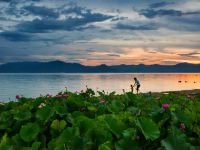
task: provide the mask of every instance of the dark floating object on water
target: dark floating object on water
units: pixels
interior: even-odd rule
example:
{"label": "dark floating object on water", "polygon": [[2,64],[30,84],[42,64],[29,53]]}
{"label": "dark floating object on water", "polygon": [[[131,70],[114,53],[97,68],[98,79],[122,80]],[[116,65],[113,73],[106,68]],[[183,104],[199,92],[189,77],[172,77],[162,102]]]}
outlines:
{"label": "dark floating object on water", "polygon": [[186,84],[188,81],[185,81]]}
{"label": "dark floating object on water", "polygon": [[183,82],[179,80],[178,82],[180,83]]}
{"label": "dark floating object on water", "polygon": [[194,83],[197,83],[195,80]]}

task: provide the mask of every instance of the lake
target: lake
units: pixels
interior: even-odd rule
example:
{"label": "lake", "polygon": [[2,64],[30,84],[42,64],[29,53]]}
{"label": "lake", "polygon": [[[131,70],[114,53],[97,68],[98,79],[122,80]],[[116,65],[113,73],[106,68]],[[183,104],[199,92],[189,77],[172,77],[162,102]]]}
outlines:
{"label": "lake", "polygon": [[0,76],[0,101],[4,101],[15,100],[15,95],[22,95],[28,97],[36,97],[41,95],[52,94],[54,95],[61,91],[66,87],[71,91],[75,92],[76,91],[86,90],[86,85],[91,88],[95,90],[104,90],[108,92],[116,91],[118,93],[122,93],[122,89],[125,89],[125,91],[130,91],[130,84],[133,84],[133,77],[137,77],[141,82],[141,86],[140,91],[143,92],[147,92],[151,91],[153,92],[168,91],[185,90],[196,89],[200,89],[200,74],[196,73],[190,74],[181,73],[183,74],[177,74],[171,73],[173,74],[145,73],[112,73],[78,74],[55,73],[41,74],[22,74],[2,73]]}

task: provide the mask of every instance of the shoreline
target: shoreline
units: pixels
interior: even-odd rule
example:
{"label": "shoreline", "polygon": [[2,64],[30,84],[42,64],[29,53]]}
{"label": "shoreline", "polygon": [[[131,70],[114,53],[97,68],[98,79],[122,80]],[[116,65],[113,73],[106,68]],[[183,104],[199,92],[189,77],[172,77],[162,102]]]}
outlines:
{"label": "shoreline", "polygon": [[0,72],[0,75],[9,74],[24,74],[22,75],[27,74],[200,74],[200,72]]}
{"label": "shoreline", "polygon": [[191,95],[196,94],[200,94],[200,89],[193,89],[191,90],[186,90],[174,91],[170,91],[156,92],[151,92],[155,94],[168,93],[181,94],[187,94]]}
{"label": "shoreline", "polygon": [[[169,94],[170,93],[177,94],[192,95],[200,94],[200,89],[194,89],[190,90],[186,90],[174,91],[168,91],[156,92],[149,92],[152,93],[152,95],[156,95],[157,96],[161,94]],[[9,102],[11,101],[1,101],[0,99],[0,104],[4,104]],[[145,94],[150,93],[148,92],[144,92],[146,93],[139,93],[141,94]],[[122,95],[123,95],[123,93],[119,94]],[[10,100],[13,101],[15,100]],[[136,94],[135,92],[134,94]],[[27,98],[26,96],[25,98]]]}

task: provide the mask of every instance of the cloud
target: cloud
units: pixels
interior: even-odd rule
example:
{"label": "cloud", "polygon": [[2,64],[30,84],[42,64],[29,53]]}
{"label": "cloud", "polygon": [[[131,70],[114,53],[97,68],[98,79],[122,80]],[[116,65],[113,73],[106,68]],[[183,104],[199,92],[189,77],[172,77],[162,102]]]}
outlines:
{"label": "cloud", "polygon": [[[0,2],[14,3],[19,3],[23,1],[21,0],[0,0]],[[38,2],[43,0],[31,0],[29,1]]]}
{"label": "cloud", "polygon": [[158,28],[156,25],[152,24],[139,25],[127,24],[122,23],[118,23],[115,28],[117,29],[124,30],[157,30]]}
{"label": "cloud", "polygon": [[11,0],[1,0],[1,2],[8,2],[6,3],[13,1]]}
{"label": "cloud", "polygon": [[189,57],[194,58],[200,58],[200,52],[194,52],[190,53],[178,54],[181,56]]}
{"label": "cloud", "polygon": [[57,18],[59,17],[59,13],[57,12],[53,9],[42,6],[36,6],[32,4],[33,5],[26,6],[22,8],[30,13],[29,14],[35,15],[38,16],[52,18]]}
{"label": "cloud", "polygon": [[153,9],[143,9],[139,11],[139,14],[144,16],[148,18],[152,18],[166,16],[176,17],[191,15],[199,15],[200,13],[200,11],[193,11],[187,12],[183,12],[179,10],[169,9],[161,9],[157,10]]}
{"label": "cloud", "polygon": [[88,9],[78,6],[77,5],[76,3],[69,3],[68,5],[65,5],[59,9],[62,9],[59,11],[63,14],[72,14],[73,13],[77,15],[82,15],[84,13],[91,13],[91,11],[92,10]]}
{"label": "cloud", "polygon": [[29,35],[24,33],[18,32],[5,31],[5,32],[0,33],[0,37],[1,37],[7,40],[15,42],[24,41],[30,41],[31,40],[31,36],[29,36]]}
{"label": "cloud", "polygon": [[121,56],[118,54],[107,54],[108,56],[119,57]]}
{"label": "cloud", "polygon": [[164,2],[159,2],[150,4],[149,7],[151,8],[155,8],[164,7],[168,5],[174,4],[174,2],[170,2],[162,1]]}
{"label": "cloud", "polygon": [[[92,28],[95,26],[90,26],[90,23],[100,22],[113,18],[113,16],[101,14],[102,13],[94,13],[90,10],[80,7],[73,7],[72,9],[70,8],[65,11],[64,10],[66,16],[69,15],[67,18],[63,19],[48,18],[36,19],[35,19],[31,21],[26,21],[21,23],[17,25],[17,29],[22,32],[37,33],[41,33],[53,31],[58,30],[63,30],[70,31],[87,29],[91,27]],[[49,15],[49,12],[53,13],[52,12],[52,10],[46,9],[45,10],[36,12],[44,15]],[[71,16],[70,15],[73,12],[77,15]]]}
{"label": "cloud", "polygon": [[[200,25],[199,27],[200,21],[200,14],[195,14],[191,15],[189,14],[187,15],[187,14],[180,17],[172,17],[168,18],[168,21],[170,21],[170,24],[162,25],[163,26],[172,30],[181,31],[196,32],[200,31]],[[192,40],[191,38],[190,40]]]}
{"label": "cloud", "polygon": [[121,17],[118,16],[116,17],[115,17],[110,21],[119,21],[123,20],[128,19],[128,17],[124,17],[120,16]]}
{"label": "cloud", "polygon": [[165,16],[182,16],[183,14],[182,12],[178,10],[168,9],[169,10],[161,9],[157,10],[151,9],[144,9],[139,12],[141,16],[142,15],[143,15],[148,18],[160,17]]}
{"label": "cloud", "polygon": [[28,21],[21,24],[17,25],[18,30],[23,32],[36,33],[43,33],[58,30],[63,30],[70,31],[79,30],[88,29],[87,25],[90,23],[94,22],[103,21],[109,19],[109,17],[105,16],[100,16],[99,14],[99,17],[92,16],[88,18],[69,18],[65,20],[44,19],[36,19],[32,21]]}

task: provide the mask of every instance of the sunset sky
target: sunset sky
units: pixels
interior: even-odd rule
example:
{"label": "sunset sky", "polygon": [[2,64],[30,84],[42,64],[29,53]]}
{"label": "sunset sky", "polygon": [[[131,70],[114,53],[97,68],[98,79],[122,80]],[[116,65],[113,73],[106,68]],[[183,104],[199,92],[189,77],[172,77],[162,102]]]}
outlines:
{"label": "sunset sky", "polygon": [[185,62],[192,63],[200,63],[200,0],[70,0],[0,0],[0,64],[8,62],[29,61],[48,61],[59,60],[67,62],[75,62],[87,65],[94,65],[105,64],[109,65],[120,64],[168,64],[168,65]]}

